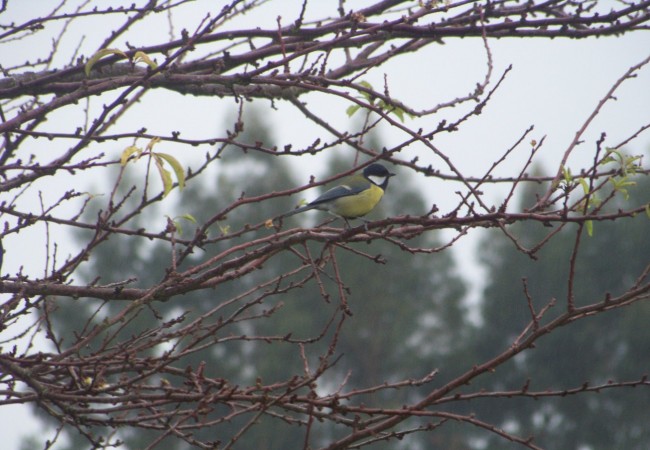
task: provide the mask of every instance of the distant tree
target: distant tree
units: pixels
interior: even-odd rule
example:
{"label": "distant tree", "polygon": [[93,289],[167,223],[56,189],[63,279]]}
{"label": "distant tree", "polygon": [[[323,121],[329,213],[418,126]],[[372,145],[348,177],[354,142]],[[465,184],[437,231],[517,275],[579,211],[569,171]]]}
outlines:
{"label": "distant tree", "polygon": [[[461,304],[465,285],[453,272],[453,264],[448,253],[441,253],[437,259],[414,257],[385,242],[355,244],[357,254],[343,253],[339,259],[339,271],[345,275],[346,288],[349,292],[350,326],[338,332],[331,320],[337,316],[338,305],[322,301],[318,287],[308,286],[282,296],[280,305],[272,301],[267,307],[280,307],[279,311],[262,321],[246,322],[236,329],[238,333],[260,336],[291,334],[293,339],[303,339],[310,354],[326,354],[335,334],[338,363],[317,383],[323,390],[338,386],[351,390],[364,390],[386,382],[395,382],[428,369],[431,358],[444,365],[445,358],[462,348],[468,325]],[[179,365],[204,368],[205,374],[242,383],[254,383],[259,379],[272,384],[304,369],[301,354],[293,345],[272,345],[244,339],[219,344],[179,359]],[[179,207],[202,223],[209,219],[207,212],[220,205],[220,195],[230,199],[244,188],[251,195],[258,195],[286,185],[296,185],[283,161],[265,154],[255,154],[243,168],[239,157],[226,148],[219,174],[206,173],[206,178],[214,180],[214,186],[206,185],[198,189],[189,187],[184,194],[193,201]],[[101,245],[82,272],[90,276],[101,272],[109,281],[128,278],[132,266],[139,267],[143,275],[136,283],[145,286],[153,284],[164,275],[168,251],[165,244],[154,242],[138,247],[127,245]],[[123,339],[138,331],[151,329],[160,318],[182,317],[186,322],[208,314],[215,304],[191,292],[184,301],[185,307],[169,302],[162,303],[143,314],[122,330]],[[246,448],[284,449],[301,447],[304,437],[286,431],[283,420],[261,417],[254,432],[244,435],[239,444]],[[72,336],[81,332],[78,325],[87,323],[95,314],[94,308],[80,309],[75,303],[60,298],[56,307],[55,333],[60,336]],[[412,210],[423,210],[425,206],[414,187],[400,182],[373,216],[384,217],[387,210],[396,213],[405,206]],[[252,141],[274,142],[261,123],[261,116],[252,109],[241,138]],[[380,391],[378,400],[372,392],[364,395],[366,404],[391,402],[397,405],[409,400],[405,390]],[[150,432],[131,432],[122,437],[129,448],[143,448],[154,438]],[[281,261],[261,269],[257,278],[262,279],[290,271],[291,261]],[[226,435],[237,432],[237,421],[197,432],[204,440],[215,434]],[[383,262],[369,271],[362,254],[380,254]],[[264,207],[247,213],[260,220],[275,213]],[[336,431],[325,427],[313,433],[321,440],[331,438]],[[160,216],[160,211],[151,210],[137,220],[143,224]],[[83,437],[71,435],[69,448],[83,447]],[[229,226],[240,227],[241,217],[236,213],[227,220]],[[119,313],[119,304],[106,304],[105,315]],[[333,172],[344,170],[351,163],[337,160]],[[165,442],[166,448],[184,448],[182,441]],[[217,254],[219,249],[206,248],[201,257]],[[252,178],[239,175],[258,171],[262,176]],[[389,286],[377,281],[395,276]],[[315,254],[322,250],[317,243],[309,248]],[[237,288],[231,285],[229,296],[237,296]],[[406,441],[411,445],[420,440],[417,436]],[[326,332],[326,339],[317,339],[321,330]],[[167,377],[165,382],[175,385],[175,378]],[[288,199],[283,207],[279,211],[290,210]],[[305,223],[305,217],[297,217],[297,223]],[[127,267],[119,261],[131,261]]]}
{"label": "distant tree", "polygon": [[[500,95],[508,70],[495,74],[490,45],[493,38],[604,38],[648,29],[650,1],[626,2],[554,1],[374,1],[358,9],[349,3],[299,2],[290,18],[277,14],[286,2],[259,0],[97,2],[65,0],[58,2],[2,2],[0,37],[3,59],[0,87],[0,208],[5,265],[1,282],[0,405],[32,404],[58,424],[41,446],[63,445],[58,436],[80,435],[88,448],[220,448],[301,446],[326,449],[395,446],[398,440],[416,446],[479,447],[493,436],[538,449],[537,440],[521,431],[539,415],[505,423],[512,407],[500,397],[525,398],[542,394],[501,390],[519,378],[504,367],[525,363],[536,344],[620,309],[644,304],[650,292],[649,264],[629,265],[616,290],[594,283],[581,289],[583,260],[609,221],[620,237],[629,218],[650,214],[646,193],[633,193],[636,202],[613,207],[649,171],[630,149],[649,126],[643,122],[620,142],[587,139],[584,134],[605,104],[620,95],[619,87],[648,66],[648,56],[622,73],[569,143],[550,176],[528,174],[545,143],[527,129],[478,176],[459,170],[455,152],[439,142],[481,117],[493,97]],[[522,316],[502,325],[511,341],[488,335],[492,357],[465,343],[473,335],[460,302],[464,289],[446,252],[474,229],[498,229],[525,258],[554,258],[544,249],[571,229],[568,264],[548,266],[563,273],[567,291],[557,290],[556,307],[546,311],[547,293],[531,296]],[[401,180],[418,179],[418,185],[392,183],[380,212],[365,225],[271,220],[301,197],[379,160],[397,170]],[[485,75],[467,92],[414,106],[394,97],[392,71],[407,71],[433,58],[438,44],[457,38],[476,38],[485,52]],[[277,117],[297,128],[314,126],[313,141],[273,143],[246,114],[253,104],[263,107],[261,118]],[[576,388],[589,406],[604,389],[619,397],[632,382],[640,391],[650,384],[632,365],[626,381],[615,380],[600,388]],[[423,203],[410,189],[429,189],[443,182],[458,201],[448,212]],[[338,152],[345,163],[327,176],[309,169],[292,181],[287,162],[325,161]],[[546,188],[522,209],[513,201],[529,185],[544,184]],[[374,146],[369,133],[385,126],[396,132],[389,146]],[[230,106],[237,114],[226,127],[218,127],[217,104]],[[540,234],[532,247],[514,231],[538,226]],[[504,174],[499,172],[514,155],[524,154],[524,163]],[[483,192],[502,185],[506,196],[492,201]],[[540,380],[555,382],[553,370],[539,366]],[[592,161],[578,166],[572,158],[577,148]],[[564,388],[543,395],[564,401]],[[214,117],[215,129],[206,129],[199,119]],[[501,408],[492,415],[475,414],[484,407]],[[528,288],[545,283],[533,273]],[[252,25],[245,20],[257,12],[261,18]],[[350,121],[361,119],[359,128],[349,130]],[[594,365],[588,379],[601,379]],[[628,326],[646,327],[627,316]],[[271,431],[277,442],[262,441]],[[556,429],[574,439],[561,423]],[[499,320],[486,310],[485,320]],[[31,16],[18,21],[17,11]]]}
{"label": "distant tree", "polygon": [[[646,356],[650,350],[650,333],[647,328],[635,326],[650,321],[650,305],[646,302],[591,317],[572,326],[563,327],[536,342],[535,347],[521,358],[512,359],[483,385],[490,391],[509,391],[507,405],[499,409],[485,403],[483,414],[505,427],[515,428],[525,435],[535,435],[545,448],[644,449],[650,442],[650,434],[646,426],[646,406],[650,400],[650,389],[643,388],[650,364]],[[570,287],[576,308],[586,307],[603,292],[607,298],[624,295],[630,283],[637,282],[639,273],[647,272],[650,243],[647,238],[648,218],[641,215],[620,221],[595,223],[592,236],[583,238],[588,242],[574,258],[576,225],[563,228],[532,259],[513,248],[509,240],[492,232],[485,240],[483,259],[488,268],[488,281],[482,301],[483,325],[478,331],[475,344],[480,355],[488,357],[507,348],[530,322],[530,306],[539,312],[548,307],[547,320],[560,320],[566,312],[557,300],[567,298]],[[629,200],[620,197],[603,210],[613,214],[619,209],[638,206],[638,199],[650,198],[650,183],[646,179],[627,187]],[[523,247],[532,248],[548,236],[548,227],[517,224],[509,229]],[[531,188],[523,198],[523,205],[534,203],[536,190]],[[491,449],[503,448],[503,442],[492,439]],[[611,386],[626,385],[631,389],[615,392]],[[599,395],[578,395],[591,391]],[[569,270],[575,258],[575,270]]]}

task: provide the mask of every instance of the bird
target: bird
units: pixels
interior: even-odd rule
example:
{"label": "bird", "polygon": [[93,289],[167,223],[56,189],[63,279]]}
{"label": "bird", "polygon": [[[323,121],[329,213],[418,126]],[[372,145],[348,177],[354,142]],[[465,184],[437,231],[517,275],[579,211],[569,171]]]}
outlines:
{"label": "bird", "polygon": [[348,226],[348,220],[364,216],[374,209],[381,199],[388,186],[389,179],[396,174],[392,173],[384,166],[378,163],[373,163],[364,168],[362,172],[346,179],[340,184],[328,190],[308,204],[281,215],[276,219],[282,219],[306,211],[314,209],[326,211],[333,215],[344,219]]}

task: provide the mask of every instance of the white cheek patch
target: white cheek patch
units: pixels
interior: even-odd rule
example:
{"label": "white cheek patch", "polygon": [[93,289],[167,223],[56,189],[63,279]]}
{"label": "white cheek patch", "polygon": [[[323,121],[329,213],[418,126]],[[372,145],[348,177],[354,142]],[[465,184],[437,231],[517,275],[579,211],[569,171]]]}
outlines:
{"label": "white cheek patch", "polygon": [[383,176],[370,175],[368,178],[370,181],[377,185],[381,185],[385,182],[387,177]]}

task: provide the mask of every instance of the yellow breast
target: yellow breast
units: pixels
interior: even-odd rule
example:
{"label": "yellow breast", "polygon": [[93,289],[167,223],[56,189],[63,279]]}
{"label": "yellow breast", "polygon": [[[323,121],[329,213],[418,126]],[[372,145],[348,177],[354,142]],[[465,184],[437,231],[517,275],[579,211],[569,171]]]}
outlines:
{"label": "yellow breast", "polygon": [[347,218],[354,218],[363,216],[369,213],[378,203],[385,192],[380,188],[372,183],[370,188],[358,194],[337,199],[331,207],[330,210],[333,214]]}

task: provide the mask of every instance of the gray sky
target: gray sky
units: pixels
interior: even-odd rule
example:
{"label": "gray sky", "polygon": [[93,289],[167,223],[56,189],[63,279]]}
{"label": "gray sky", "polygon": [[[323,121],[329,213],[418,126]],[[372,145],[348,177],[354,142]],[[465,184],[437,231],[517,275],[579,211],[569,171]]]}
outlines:
{"label": "gray sky", "polygon": [[[555,173],[563,153],[592,110],[616,80],[631,66],[646,58],[650,52],[650,33],[638,32],[629,36],[582,40],[505,39],[489,41],[494,61],[494,83],[509,64],[514,67],[483,113],[462,126],[457,132],[437,137],[434,142],[466,175],[479,176],[533,124],[535,128],[530,137],[537,140],[547,136],[539,160],[549,174]],[[383,85],[383,73],[387,74],[392,96],[415,107],[424,108],[468,94],[485,75],[486,56],[481,39],[447,40],[444,45],[431,45],[411,56],[400,57],[365,78],[375,86]],[[146,127],[150,133],[168,135],[170,130],[179,130],[184,137],[205,138],[222,135],[218,127],[236,107],[231,99],[199,98],[157,91],[134,108],[115,131]],[[627,81],[616,94],[617,101],[608,103],[584,136],[584,142],[569,159],[569,166],[575,174],[592,161],[595,141],[603,131],[607,133],[607,145],[614,146],[650,121],[650,68],[646,67],[637,78]],[[290,106],[277,102],[280,111],[267,117],[279,146],[291,143],[295,149],[308,144],[324,133],[310,124]],[[2,273],[15,273],[22,264],[32,276],[43,274],[43,250],[39,239],[32,240],[29,233],[22,232],[6,241],[7,255],[33,255],[23,260],[7,259]],[[25,406],[0,407],[0,420],[5,448],[18,448],[19,439],[40,430]],[[296,17],[301,1],[282,1],[282,11],[268,10],[250,14],[232,26],[275,28],[278,14],[288,23]],[[413,179],[431,202],[438,205],[442,215],[457,204],[456,185],[430,179]],[[479,287],[480,271],[476,264],[476,233],[471,233],[468,239],[461,240],[454,251],[467,276]],[[67,59],[81,33],[85,34],[84,49],[94,49],[104,37],[108,26],[97,26],[97,34],[89,27],[73,31],[62,45],[61,60]],[[337,99],[316,96],[308,99],[328,114],[332,124],[350,128],[351,122],[344,112],[348,105]],[[7,66],[32,54],[35,45],[49,45],[45,39],[39,43],[18,41],[0,48],[0,64]],[[1,23],[24,20],[40,8],[47,8],[51,1],[10,2],[8,11],[0,16]],[[43,128],[74,130],[86,105],[79,105],[52,116]],[[319,157],[295,159],[300,181],[306,183],[311,174],[318,174],[323,160]],[[149,28],[130,38],[131,45],[146,45],[169,33],[162,26],[158,29]],[[197,13],[181,19],[175,30],[177,36],[183,26],[191,30],[203,19],[206,1],[198,1],[193,6]],[[497,173],[503,175],[518,170],[527,157],[529,147],[523,145]],[[417,155],[445,173],[451,172],[421,147],[414,145],[402,154],[406,161]],[[389,147],[407,139],[402,132],[384,126],[380,131],[385,146]],[[191,149],[167,144],[164,150],[183,160],[192,150],[202,158],[208,148]],[[646,153],[650,143],[650,133],[645,133],[628,147],[632,154]],[[454,120],[461,112],[444,109],[438,116],[424,119],[423,126],[431,127],[442,119]],[[48,180],[42,187],[53,199],[61,192],[60,180]],[[33,152],[47,152],[54,143],[34,140]],[[487,191],[487,198],[496,204],[504,193],[499,188]],[[119,155],[124,144],[103,145],[101,150]],[[100,108],[105,100],[91,100],[91,108]],[[475,301],[478,291],[474,288],[469,301]],[[367,2],[347,2],[349,8]],[[34,237],[44,230],[35,228]],[[31,248],[30,242],[36,242],[39,247]],[[270,102],[259,102],[262,107]]]}

